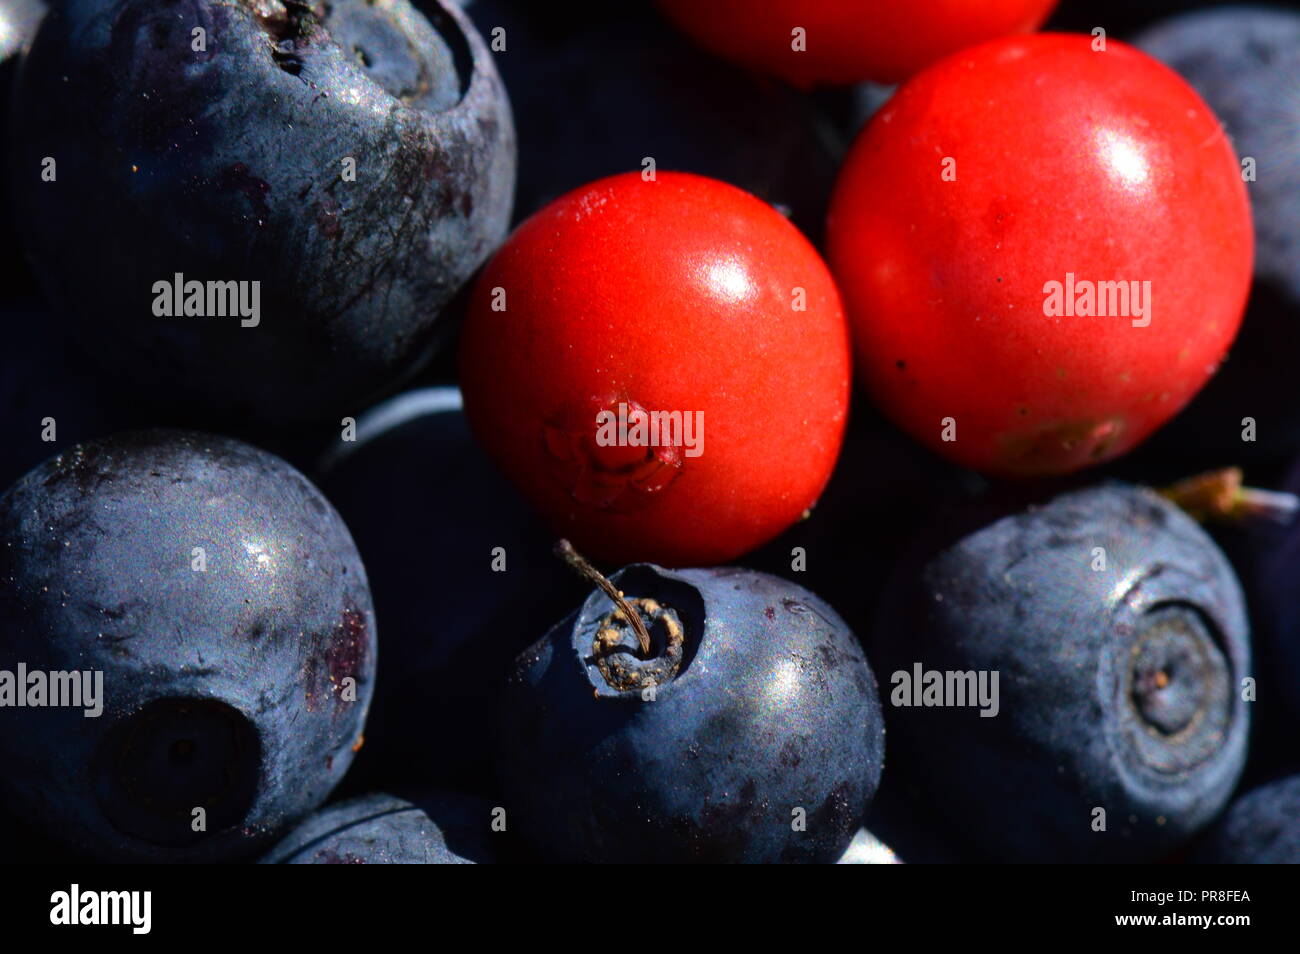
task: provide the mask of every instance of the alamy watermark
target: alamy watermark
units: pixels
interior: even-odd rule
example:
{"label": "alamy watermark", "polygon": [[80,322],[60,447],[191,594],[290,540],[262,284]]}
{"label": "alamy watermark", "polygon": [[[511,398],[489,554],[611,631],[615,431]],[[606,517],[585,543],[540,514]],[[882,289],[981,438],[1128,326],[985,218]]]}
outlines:
{"label": "alamy watermark", "polygon": [[67,891],[57,891],[51,894],[50,924],[57,926],[130,926],[135,935],[149,934],[151,929],[152,892],[147,890],[105,891],[82,890],[79,884],[73,883]]}
{"label": "alamy watermark", "polygon": [[1076,279],[1074,272],[1067,272],[1064,282],[1054,280],[1046,282],[1043,287],[1044,298],[1043,313],[1049,317],[1131,317],[1132,327],[1145,327],[1151,324],[1151,281],[1096,281]]}
{"label": "alamy watermark", "polygon": [[617,412],[608,409],[597,412],[595,421],[597,428],[595,439],[598,446],[606,447],[613,446],[628,447],[669,446],[682,447],[685,457],[700,457],[704,448],[704,411],[687,412],[679,411],[647,411],[637,406],[630,407],[626,402],[619,402]]}
{"label": "alamy watermark", "polygon": [[154,295],[153,314],[157,317],[239,317],[242,328],[258,327],[260,320],[260,281],[211,281],[185,280],[183,273],[176,273],[171,281],[161,280],[154,283],[152,289]]}
{"label": "alamy watermark", "polygon": [[0,708],[48,707],[55,708],[82,708],[86,718],[97,718],[103,713],[103,671],[58,671],[28,670],[26,663],[19,663],[15,671],[0,670]]}
{"label": "alamy watermark", "polygon": [[959,671],[925,670],[921,663],[917,661],[910,672],[906,670],[895,671],[890,678],[893,688],[890,699],[895,707],[979,707],[981,717],[995,717],[999,711],[999,674],[997,670]]}

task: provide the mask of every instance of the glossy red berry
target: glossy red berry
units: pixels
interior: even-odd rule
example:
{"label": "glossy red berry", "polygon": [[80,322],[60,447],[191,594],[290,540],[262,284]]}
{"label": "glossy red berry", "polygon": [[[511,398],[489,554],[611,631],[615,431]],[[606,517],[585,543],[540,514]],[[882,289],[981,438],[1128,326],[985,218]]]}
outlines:
{"label": "glossy red berry", "polygon": [[859,374],[882,409],[915,438],[963,464],[994,474],[1022,476],[1070,472],[1126,452],[1178,411],[1212,374],[1236,334],[1250,282],[1253,245],[1248,199],[1234,150],[1210,109],[1182,79],[1152,58],[1113,40],[1098,52],[1088,36],[1038,35],[1000,40],[950,57],[907,82],[860,135],[842,168],[828,220],[828,253],[849,313]]}
{"label": "glossy red berry", "polygon": [[724,58],[758,71],[778,75],[803,88],[821,84],[849,84],[867,80],[896,83],[952,52],[1001,36],[1032,31],[1043,23],[1056,0],[871,0],[658,0],[663,12],[700,45]]}
{"label": "glossy red berry", "polygon": [[[677,567],[725,562],[772,538],[814,504],[830,475],[842,441],[850,386],[850,344],[839,296],[827,267],[807,240],[772,207],[722,181],[663,171],[653,181],[636,172],[599,180],[556,200],[521,225],[487,266],[472,296],[462,338],[461,375],[467,416],[480,442],[556,528],[589,554],[616,563],[646,560]],[[649,424],[660,413],[658,439]]]}

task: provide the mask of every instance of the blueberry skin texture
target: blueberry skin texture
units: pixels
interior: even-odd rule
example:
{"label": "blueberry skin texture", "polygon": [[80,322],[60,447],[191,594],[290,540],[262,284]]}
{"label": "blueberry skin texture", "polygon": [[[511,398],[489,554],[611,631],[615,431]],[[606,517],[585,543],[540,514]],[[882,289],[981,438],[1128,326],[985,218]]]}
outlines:
{"label": "blueberry skin texture", "polygon": [[1300,864],[1300,774],[1256,788],[1235,800],[1221,819],[1211,830],[1191,858],[1194,862],[1224,864]]}
{"label": "blueberry skin texture", "polygon": [[[593,640],[613,604],[599,591],[519,658],[507,688],[499,763],[508,816],[544,861],[636,863],[687,862],[836,862],[851,842],[879,781],[885,747],[875,680],[854,635],[832,609],[803,588],[773,576],[735,568],[672,570],[636,563],[610,578],[630,598],[653,598],[677,612],[685,631],[683,663],[677,674],[656,685],[654,701],[644,701],[642,689],[617,690],[593,663]],[[792,832],[795,807],[806,812],[806,832]],[[622,646],[636,645],[625,629]]]}
{"label": "blueberry skin texture", "polygon": [[367,741],[344,785],[359,794],[381,786],[438,784],[485,795],[495,787],[492,759],[500,689],[514,659],[536,636],[521,632],[520,620],[557,620],[585,596],[586,587],[552,552],[554,538],[476,444],[468,430],[458,389],[441,387],[405,391],[358,417],[355,442],[338,441],[318,469],[319,484],[349,526],[370,576],[377,616],[384,624],[384,660],[367,724]]}
{"label": "blueberry skin texture", "polygon": [[[96,719],[70,708],[10,708],[0,722],[0,759],[7,768],[0,786],[14,814],[87,857],[114,861],[221,861],[253,854],[282,828],[319,805],[346,771],[361,735],[376,667],[375,622],[364,570],[343,522],[305,477],[276,457],[236,441],[194,432],[133,432],[79,446],[38,466],[0,497],[0,670],[102,670],[104,712]],[[198,805],[207,810],[207,833],[191,831],[191,811]],[[206,571],[192,570],[195,546],[205,549]]]}
{"label": "blueberry skin texture", "polygon": [[[1055,862],[1157,861],[1211,821],[1226,803],[1244,767],[1250,715],[1241,688],[1250,666],[1248,626],[1239,585],[1222,553],[1187,515],[1151,491],[1121,484],[1107,484],[1058,495],[1045,505],[983,524],[934,549],[918,573],[903,577],[874,634],[872,659],[891,674],[884,707],[904,773],[933,797],[933,811],[989,860]],[[927,670],[999,673],[999,713],[986,719],[975,708],[901,706],[893,673],[912,672],[917,661]],[[1092,830],[1095,808],[1106,810],[1106,832]],[[1105,550],[1105,569],[1096,561],[1098,547]]]}
{"label": "blueberry skin texture", "polygon": [[[1220,371],[1157,439],[1159,450],[1171,456],[1214,453],[1214,465],[1279,455],[1300,448],[1300,414],[1294,372],[1300,352],[1296,345],[1296,315],[1300,308],[1300,145],[1300,96],[1296,92],[1296,78],[1300,73],[1300,13],[1278,9],[1233,7],[1194,12],[1159,22],[1134,38],[1135,45],[1179,72],[1215,111],[1240,156],[1256,160],[1256,180],[1248,182],[1255,233],[1255,281],[1240,333]],[[1254,441],[1242,441],[1243,419],[1248,416],[1256,421],[1257,433]]]}
{"label": "blueberry skin texture", "polygon": [[259,862],[263,864],[468,864],[491,862],[488,842],[492,807],[485,801],[440,791],[413,802],[387,794],[365,795],[325,807],[300,824]]}
{"label": "blueberry skin texture", "polygon": [[[439,313],[504,236],[509,221],[515,172],[515,139],[507,95],[482,39],[455,5],[429,6],[437,30],[404,0],[337,0],[325,5],[271,0],[68,0],[45,19],[18,76],[10,151],[12,190],[30,256],[48,294],[123,387],[127,382],[208,415],[204,423],[244,417],[283,424],[351,412],[417,366],[448,330]],[[177,273],[198,281],[261,281],[260,324],[245,328],[237,317],[156,317],[154,284]],[[57,159],[57,183],[39,180],[44,157]],[[192,29],[206,29],[206,52],[194,52]],[[355,181],[344,181],[344,158],[356,160]]]}

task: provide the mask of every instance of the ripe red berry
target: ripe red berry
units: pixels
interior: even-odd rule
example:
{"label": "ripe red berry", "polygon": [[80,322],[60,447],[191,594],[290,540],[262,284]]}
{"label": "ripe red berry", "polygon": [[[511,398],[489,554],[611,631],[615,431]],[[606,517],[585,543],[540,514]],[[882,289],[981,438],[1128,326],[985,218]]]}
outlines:
{"label": "ripe red berry", "polygon": [[1137,445],[1182,407],[1212,374],[1236,334],[1250,282],[1253,245],[1248,199],[1234,151],[1213,113],[1181,77],[1146,55],[1113,40],[1098,52],[1088,36],[1040,35],[999,40],[950,57],[907,82],[860,135],[842,168],[828,220],[828,254],[849,311],[859,373],[880,407],[913,436],[947,457],[1001,476],[1065,473],[1117,456]]}
{"label": "ripe red berry", "polygon": [[849,84],[867,80],[894,84],[943,57],[968,46],[1005,35],[1033,31],[1045,20],[1057,0],[901,0],[658,0],[663,12],[700,45],[724,58],[758,71],[778,75],[801,87],[823,84]]}
{"label": "ripe red berry", "polygon": [[[647,560],[675,567],[726,562],[775,536],[815,503],[833,468],[843,438],[850,384],[850,345],[840,300],[828,269],[808,241],[772,207],[730,185],[694,175],[660,172],[655,182],[633,172],[597,181],[554,201],[521,225],[489,263],[474,290],[462,336],[461,375],[467,417],[482,444],[541,512],[582,550],[613,563]],[[660,419],[659,446],[647,446],[635,425],[656,411],[675,416],[682,429],[671,435],[672,418]],[[615,433],[621,407],[628,429],[623,440]]]}

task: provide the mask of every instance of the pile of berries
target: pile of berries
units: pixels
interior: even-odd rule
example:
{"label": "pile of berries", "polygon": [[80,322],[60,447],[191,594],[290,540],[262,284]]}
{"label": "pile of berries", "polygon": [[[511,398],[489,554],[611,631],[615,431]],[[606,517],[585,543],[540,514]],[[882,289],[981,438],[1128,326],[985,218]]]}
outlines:
{"label": "pile of berries", "polygon": [[1145,21],[1072,1],[666,0],[602,10],[495,0],[18,0],[0,14],[7,181],[0,323],[0,860],[278,863],[1100,861],[1300,861],[1300,523],[1300,402],[1291,399],[1300,264],[1300,15],[1232,6]]}

